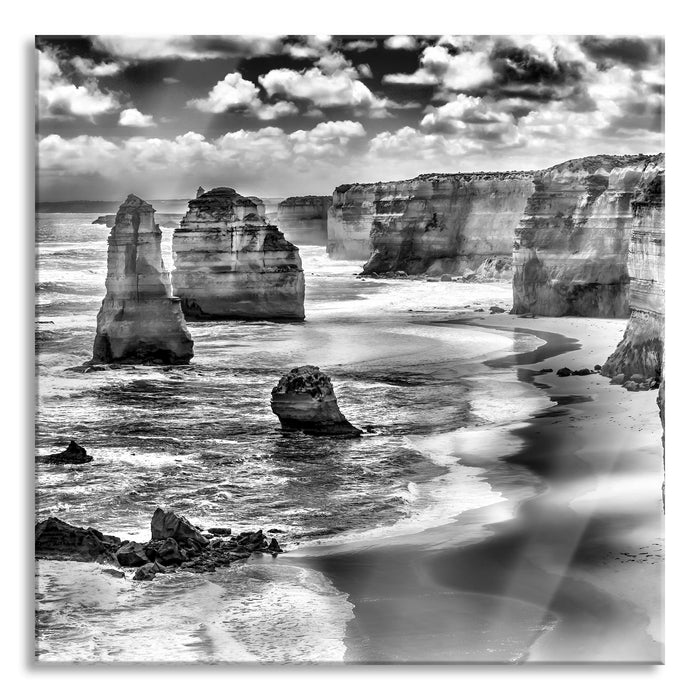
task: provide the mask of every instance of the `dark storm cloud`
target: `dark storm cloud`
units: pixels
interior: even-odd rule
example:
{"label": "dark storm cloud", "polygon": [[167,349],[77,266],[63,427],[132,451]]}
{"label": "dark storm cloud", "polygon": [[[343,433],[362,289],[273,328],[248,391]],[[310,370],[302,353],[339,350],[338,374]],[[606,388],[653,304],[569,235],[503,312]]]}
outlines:
{"label": "dark storm cloud", "polygon": [[625,36],[616,37],[586,36],[581,38],[581,46],[590,58],[601,64],[606,65],[617,63],[622,63],[633,68],[644,68],[658,61],[664,52],[664,43],[662,39]]}

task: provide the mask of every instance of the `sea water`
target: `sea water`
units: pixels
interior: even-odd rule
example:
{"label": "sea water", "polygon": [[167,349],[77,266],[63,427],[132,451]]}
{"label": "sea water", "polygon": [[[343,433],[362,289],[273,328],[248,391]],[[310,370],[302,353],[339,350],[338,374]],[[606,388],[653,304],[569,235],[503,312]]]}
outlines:
{"label": "sea water", "polygon": [[[471,326],[441,323],[479,307],[510,302],[510,285],[362,279],[360,261],[332,261],[321,247],[300,246],[306,279],[306,320],[302,323],[234,321],[190,323],[195,355],[189,367],[148,367],[82,374],[69,370],[90,358],[96,318],[104,292],[108,228],[91,224],[94,214],[38,214],[36,234],[37,453],[61,450],[73,438],[95,458],[85,465],[36,465],[36,519],[53,516],[124,538],[148,540],[150,517],[156,506],[172,509],[202,526],[229,526],[235,531],[277,528],[284,549],[420,530],[447,521],[466,510],[496,502],[503,497],[488,484],[488,472],[478,464],[464,465],[454,454],[455,443],[467,431],[526,417],[539,398],[509,370],[487,369],[483,359],[532,349],[539,342],[526,335],[498,334]],[[265,555],[206,576],[178,573],[146,584],[108,577],[98,565],[39,561],[37,568],[37,655],[44,661],[341,661],[343,631],[353,606],[320,574]],[[285,371],[303,364],[317,365],[331,376],[341,409],[352,424],[368,430],[361,439],[347,440],[283,434],[270,407],[270,392]],[[172,229],[162,229],[165,267],[172,268]]]}

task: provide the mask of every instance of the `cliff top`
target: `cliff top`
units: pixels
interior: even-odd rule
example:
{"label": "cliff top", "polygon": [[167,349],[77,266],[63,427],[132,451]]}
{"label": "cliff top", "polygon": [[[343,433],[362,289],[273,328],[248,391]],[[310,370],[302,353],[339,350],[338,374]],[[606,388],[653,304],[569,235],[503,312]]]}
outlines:
{"label": "cliff top", "polygon": [[155,210],[151,204],[132,193],[128,195],[124,202],[119,206],[118,214],[123,213],[134,213],[138,211],[149,212],[154,212]]}
{"label": "cliff top", "polygon": [[322,205],[327,202],[329,205],[332,200],[332,196],[328,195],[305,195],[301,196],[292,196],[285,199],[279,203],[278,207],[281,208],[286,206],[309,205],[315,206],[318,205]]}
{"label": "cliff top", "polygon": [[610,170],[614,168],[643,163],[644,165],[661,163],[665,157],[664,152],[655,154],[617,155],[603,154],[583,157],[562,162],[549,167],[538,170],[481,171],[450,173],[425,173],[412,178],[394,181],[380,181],[372,183],[360,183],[342,184],[335,188],[335,192],[342,193],[354,187],[366,187],[393,186],[418,181],[434,181],[456,179],[465,182],[477,179],[484,180],[503,180],[529,178],[549,172],[560,170],[583,170],[594,172],[599,169]]}
{"label": "cliff top", "polygon": [[262,200],[254,201],[258,198],[247,197],[240,194],[234,189],[229,187],[217,187],[203,193],[196,198],[189,201],[189,206],[190,210],[203,208],[228,210],[234,207],[244,207],[246,206],[255,208],[258,203]]}

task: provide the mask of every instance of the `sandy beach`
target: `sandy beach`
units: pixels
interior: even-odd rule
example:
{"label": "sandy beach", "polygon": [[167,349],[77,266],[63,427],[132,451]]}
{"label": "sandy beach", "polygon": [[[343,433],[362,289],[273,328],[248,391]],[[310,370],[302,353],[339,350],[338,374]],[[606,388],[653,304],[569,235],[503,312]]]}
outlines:
{"label": "sandy beach", "polygon": [[[292,557],[301,564],[325,573],[354,606],[354,619],[347,624],[345,661],[370,663],[409,662],[447,663],[454,662],[663,662],[662,592],[663,588],[663,511],[661,493],[663,478],[661,431],[655,391],[629,393],[600,375],[556,377],[556,370],[565,366],[576,369],[602,364],[623,335],[625,320],[578,318],[521,318],[505,315],[470,314],[449,323],[474,324],[500,334],[528,333],[543,341],[535,351],[488,360],[489,366],[512,369],[520,381],[533,383],[552,403],[525,422],[498,428],[496,435],[466,430],[454,450],[464,464],[486,467],[490,486],[506,500],[461,514],[451,522],[419,533],[361,543],[300,549]],[[539,478],[540,487],[532,489],[532,474]]]}

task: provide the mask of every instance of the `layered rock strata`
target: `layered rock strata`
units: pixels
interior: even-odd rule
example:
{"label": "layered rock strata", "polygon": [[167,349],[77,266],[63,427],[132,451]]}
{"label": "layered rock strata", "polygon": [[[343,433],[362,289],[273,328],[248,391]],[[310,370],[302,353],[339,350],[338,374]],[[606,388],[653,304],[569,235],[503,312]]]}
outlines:
{"label": "layered rock strata", "polygon": [[337,401],[330,378],[315,366],[303,366],[291,370],[281,378],[278,384],[272,391],[271,409],[279,419],[283,430],[294,431],[302,431],[308,434],[353,437],[359,436],[361,431],[349,423],[338,407]]}
{"label": "layered rock strata", "polygon": [[509,261],[512,255],[513,235],[529,196],[533,192],[532,173],[525,172],[428,174],[410,180],[382,183],[346,185],[336,188],[328,219],[329,242],[328,249],[330,257],[347,257],[347,249],[369,259],[364,268],[364,274],[404,271],[408,274],[461,274],[477,270],[487,259]]}
{"label": "layered rock strata", "polygon": [[174,269],[173,282],[175,293],[180,297],[186,318],[199,320],[232,318],[253,319],[304,319],[305,284],[299,249],[286,240],[282,232],[258,214],[258,205],[253,199],[240,195],[233,188],[219,187],[204,193],[189,202],[189,209],[173,236]]}
{"label": "layered rock strata", "polygon": [[632,203],[633,219],[629,258],[630,291],[629,300],[631,315],[622,340],[616,349],[603,366],[602,374],[612,377],[623,374],[627,380],[634,374],[661,381],[664,358],[665,302],[665,208],[664,197],[665,173],[660,163],[657,170],[649,169],[641,180]]}
{"label": "layered rock strata", "polygon": [[550,316],[574,315],[598,317],[626,317],[629,313],[629,293],[628,252],[633,229],[633,203],[640,191],[663,167],[663,154],[653,156],[596,156],[569,161],[537,173],[534,179],[534,193],[529,199],[522,219],[516,230],[513,257],[513,313],[531,313]]}
{"label": "layered rock strata", "polygon": [[299,245],[317,245],[326,246],[328,239],[328,231],[327,227],[328,211],[332,201],[332,196],[309,196],[290,197],[279,203],[277,213],[277,225],[287,238],[292,242]]}
{"label": "layered rock strata", "polygon": [[164,364],[187,364],[193,355],[193,342],[187,329],[178,298],[173,297],[169,273],[164,268],[161,253],[161,232],[154,220],[154,209],[150,204],[131,193],[120,207],[108,240],[108,268],[106,282],[107,292],[97,317],[97,331],[93,349],[93,363]]}

